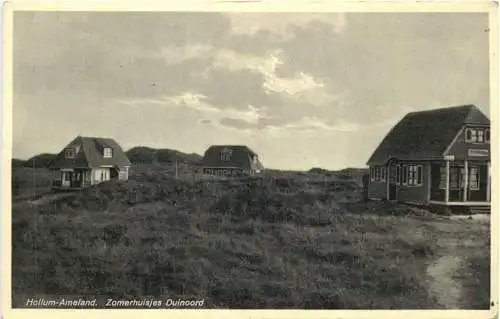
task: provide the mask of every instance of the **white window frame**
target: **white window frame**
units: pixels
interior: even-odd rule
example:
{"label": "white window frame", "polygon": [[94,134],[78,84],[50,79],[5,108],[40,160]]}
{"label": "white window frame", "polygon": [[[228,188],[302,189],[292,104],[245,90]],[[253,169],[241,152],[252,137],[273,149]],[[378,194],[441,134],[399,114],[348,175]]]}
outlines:
{"label": "white window frame", "polygon": [[[405,185],[413,187],[421,187],[423,183],[423,176],[424,174],[423,169],[423,165],[419,164],[408,164],[406,165],[407,169],[407,172],[406,177],[407,177]],[[420,182],[419,179],[419,173],[418,175],[419,169],[421,173],[420,176]]]}
{"label": "white window frame", "polygon": [[65,158],[69,159],[73,159],[76,158],[76,150],[73,148],[66,148],[65,151]]}
{"label": "white window frame", "polygon": [[387,172],[387,168],[385,166],[381,166],[381,172],[380,181],[385,182],[386,180]]}
{"label": "white window frame", "polygon": [[[466,143],[482,144],[486,143],[486,136],[485,131],[490,129],[478,128],[466,128],[465,137]],[[479,140],[479,136],[481,136],[483,140]],[[470,138],[468,137],[470,134]]]}
{"label": "white window frame", "polygon": [[107,147],[103,149],[103,157],[106,158],[112,158],[113,156],[113,149],[108,147]]}
{"label": "white window frame", "polygon": [[230,161],[231,159],[232,154],[232,150],[228,148],[224,148],[221,152],[220,154],[221,158],[221,161]]}

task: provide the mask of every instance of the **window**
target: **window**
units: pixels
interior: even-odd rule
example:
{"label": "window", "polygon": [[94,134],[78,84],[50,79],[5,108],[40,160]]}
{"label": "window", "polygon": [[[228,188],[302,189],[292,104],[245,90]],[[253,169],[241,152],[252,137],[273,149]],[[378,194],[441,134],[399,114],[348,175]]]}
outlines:
{"label": "window", "polygon": [[407,185],[408,181],[408,167],[407,165],[403,165],[402,168],[402,183],[403,185]]}
{"label": "window", "polygon": [[489,141],[489,137],[490,133],[489,134],[489,129],[484,130],[486,129],[471,128],[467,128],[466,131],[466,142],[475,143],[483,143],[486,141],[484,140]]}
{"label": "window", "polygon": [[396,182],[397,184],[401,184],[401,165],[398,165],[396,168]]}
{"label": "window", "polygon": [[387,173],[387,169],[384,165],[381,169],[381,179],[382,181],[386,181]]}
{"label": "window", "polygon": [[105,149],[104,147],[103,156],[105,158],[111,158],[112,156],[112,149],[107,147]]}
{"label": "window", "polygon": [[411,164],[409,165],[405,165],[404,168],[404,179],[406,179],[406,183],[404,183],[404,185],[415,186],[421,186],[422,184],[422,177],[423,173],[422,165],[417,165]]}
{"label": "window", "polygon": [[231,157],[232,153],[232,150],[228,148],[224,148],[221,152],[221,160],[224,161],[229,161]]}
{"label": "window", "polygon": [[471,191],[472,190],[479,190],[479,178],[480,180],[479,173],[479,169],[476,167],[471,167],[470,170],[470,180],[469,182]]}
{"label": "window", "polygon": [[386,167],[382,166],[376,166],[370,168],[370,180],[373,181],[385,181],[386,179],[386,175],[387,171]]}
{"label": "window", "polygon": [[75,149],[71,148],[67,148],[65,151],[65,157],[71,159],[71,158],[75,158],[76,154],[75,153]]}
{"label": "window", "polygon": [[66,181],[71,181],[71,173],[67,172],[63,175],[65,176],[64,179]]}
{"label": "window", "polygon": [[477,142],[482,143],[484,143],[484,131],[482,130],[477,130]]}

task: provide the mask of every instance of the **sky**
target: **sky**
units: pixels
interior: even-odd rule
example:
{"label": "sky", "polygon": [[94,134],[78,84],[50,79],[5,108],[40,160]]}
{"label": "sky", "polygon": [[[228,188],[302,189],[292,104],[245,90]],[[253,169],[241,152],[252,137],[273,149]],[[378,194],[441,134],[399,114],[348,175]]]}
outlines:
{"label": "sky", "polygon": [[270,168],[291,169],[363,167],[371,154],[390,129],[408,112],[456,105],[475,104],[489,117],[488,17],[486,13],[272,13],[142,12],[16,12],[14,16],[13,81],[13,158],[28,158],[39,153],[57,153],[77,135],[114,138],[126,150],[135,146],[174,149],[202,154],[211,144],[230,144],[247,145],[258,153],[264,165]]}

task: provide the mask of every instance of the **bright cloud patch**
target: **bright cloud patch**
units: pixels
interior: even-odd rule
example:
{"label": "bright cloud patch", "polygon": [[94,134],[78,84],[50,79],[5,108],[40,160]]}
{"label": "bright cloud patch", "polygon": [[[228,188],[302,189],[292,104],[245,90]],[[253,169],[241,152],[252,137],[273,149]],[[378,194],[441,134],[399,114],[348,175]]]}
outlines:
{"label": "bright cloud patch", "polygon": [[263,80],[262,87],[267,93],[274,92],[282,94],[288,98],[293,98],[299,101],[308,102],[318,104],[325,104],[335,100],[335,96],[328,93],[324,83],[316,79],[311,75],[305,72],[299,72],[292,77],[281,77],[276,74],[277,67],[284,63],[281,57],[282,53],[280,50],[269,51],[266,55],[262,56],[249,55],[226,49],[217,51],[214,55],[214,59],[212,65],[205,70],[204,76],[208,78],[212,70],[217,69],[226,69],[234,71],[247,70],[263,75]]}

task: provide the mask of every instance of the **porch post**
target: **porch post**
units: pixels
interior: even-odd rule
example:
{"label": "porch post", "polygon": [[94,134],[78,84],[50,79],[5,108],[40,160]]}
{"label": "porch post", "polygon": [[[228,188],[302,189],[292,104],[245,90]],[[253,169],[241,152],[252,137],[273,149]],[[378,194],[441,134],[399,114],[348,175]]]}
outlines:
{"label": "porch post", "polygon": [[464,160],[464,178],[463,195],[463,201],[466,202],[468,198],[468,175],[469,177],[468,168],[468,161],[466,160]]}
{"label": "porch post", "polygon": [[450,179],[450,163],[449,159],[445,159],[446,167],[446,174],[445,191],[445,202],[448,203],[449,201],[449,197]]}
{"label": "porch post", "polygon": [[428,203],[431,199],[431,191],[432,175],[431,176],[432,165],[430,161],[427,166],[427,175],[426,179],[427,187],[427,193],[426,200]]}
{"label": "porch post", "polygon": [[491,201],[491,162],[488,162],[487,165],[487,201]]}

